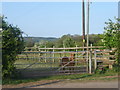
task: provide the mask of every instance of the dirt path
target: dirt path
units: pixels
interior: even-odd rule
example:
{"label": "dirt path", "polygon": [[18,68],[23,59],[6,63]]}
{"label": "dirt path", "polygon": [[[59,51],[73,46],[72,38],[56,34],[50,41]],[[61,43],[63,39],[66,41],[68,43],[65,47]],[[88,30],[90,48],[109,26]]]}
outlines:
{"label": "dirt path", "polygon": [[40,85],[33,87],[30,88],[118,88],[118,81],[117,80],[111,81],[93,81],[87,82],[73,81],[69,80],[71,81],[63,81],[55,83],[48,84],[44,85],[41,85],[39,86]]}
{"label": "dirt path", "polygon": [[[69,80],[70,79],[66,80],[43,80],[34,82],[24,83],[19,84],[15,85],[3,85],[3,88],[118,88],[118,79],[108,80],[87,80],[75,79]],[[117,76],[107,76],[105,77],[98,77],[101,78],[112,78]]]}

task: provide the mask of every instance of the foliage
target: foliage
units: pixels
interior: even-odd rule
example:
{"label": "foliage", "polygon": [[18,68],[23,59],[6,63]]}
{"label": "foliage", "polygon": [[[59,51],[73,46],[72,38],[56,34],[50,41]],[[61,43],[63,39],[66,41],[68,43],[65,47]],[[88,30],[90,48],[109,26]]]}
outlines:
{"label": "foliage", "polygon": [[[116,56],[117,60],[117,68],[120,74],[120,28],[119,31],[117,35],[118,40],[117,47],[117,52]],[[119,21],[119,23],[120,23],[120,22]]]}
{"label": "foliage", "polygon": [[75,41],[70,37],[66,37],[63,41],[63,45],[66,47],[75,47]]}
{"label": "foliage", "polygon": [[43,40],[46,41],[54,41],[58,39],[59,38],[49,37],[33,37],[27,36],[29,37],[24,37],[24,41],[26,42],[30,40],[32,40],[34,42],[39,42]]}
{"label": "foliage", "polygon": [[109,68],[107,67],[100,67],[102,68],[98,68],[95,70],[95,74],[105,74]]}
{"label": "foliage", "polygon": [[[109,66],[103,67],[100,68],[100,67],[95,70],[95,74],[103,75],[104,73],[104,75],[108,73],[113,74],[116,73],[120,72],[118,64],[113,64],[113,69],[109,69]],[[109,75],[110,74],[108,74],[108,75]]]}
{"label": "foliage", "polygon": [[54,43],[50,41],[46,41],[42,40],[42,41],[35,43],[34,47],[38,47],[42,48],[49,47],[49,48],[54,46]]}
{"label": "foliage", "polygon": [[104,34],[104,39],[103,37],[104,42],[104,46],[105,44],[106,48],[111,49],[112,48],[116,48],[118,45],[119,40],[120,42],[120,38],[118,36],[120,33],[119,34],[120,24],[119,23],[120,19],[116,19],[115,18],[116,22],[113,22],[113,21],[109,19],[109,21],[104,23],[107,25],[104,29],[105,29]]}
{"label": "foliage", "polygon": [[45,48],[46,44],[46,41],[42,40],[43,41],[37,42],[35,43],[34,46],[35,47]]}
{"label": "foliage", "polygon": [[113,67],[113,71],[116,72],[120,72],[119,66],[120,66],[119,64],[114,64]]}
{"label": "foliage", "polygon": [[[78,35],[74,34],[76,35],[72,35],[68,34],[67,35],[63,35],[63,36],[57,39],[57,37],[55,40],[55,38],[49,41],[50,40],[45,40],[45,38],[42,40],[41,38],[39,42],[35,42],[34,47],[39,47],[44,48],[45,46],[50,48],[51,47],[52,49],[53,46],[58,48],[69,47],[76,47],[77,44],[78,47],[82,47],[82,42],[83,44],[82,40],[82,36]],[[103,34],[93,34],[89,35],[90,42],[89,43],[94,45],[95,46],[103,46],[102,40],[103,38]],[[36,38],[34,37],[31,39],[35,41],[34,39]],[[49,39],[48,37],[47,39]]]}
{"label": "foliage", "polygon": [[71,37],[69,34],[68,35],[64,35],[56,41],[55,46],[56,47],[60,47],[60,48],[65,46],[64,42],[65,44],[64,40],[69,37]]}
{"label": "foliage", "polygon": [[103,46],[102,40],[103,38],[103,34],[92,34],[88,37],[90,38],[90,42],[89,43],[94,45],[92,46]]}
{"label": "foliage", "polygon": [[24,43],[22,35],[22,33],[18,27],[16,25],[16,27],[12,25],[7,23],[4,19],[4,17],[1,17],[0,18],[2,18],[2,75],[3,79],[6,78],[8,78],[15,77],[16,73],[14,63],[16,59],[17,54],[20,53],[22,52],[20,51],[22,51],[24,47]]}
{"label": "foliage", "polygon": [[[56,39],[57,41],[57,38],[51,37],[24,37],[25,45],[25,47],[34,47],[32,46],[41,44],[41,42],[44,42],[53,43]],[[44,44],[45,44],[46,43],[44,43]]]}
{"label": "foliage", "polygon": [[109,21],[104,24],[108,25],[105,27],[104,37],[103,41],[104,39],[104,46],[105,44],[106,48],[111,49],[112,48],[116,48],[116,52],[115,50],[116,53],[115,54],[117,63],[115,64],[119,64],[120,67],[119,61],[120,63],[120,19],[119,18],[115,18],[115,21],[117,22],[113,22],[113,21],[109,19]]}
{"label": "foliage", "polygon": [[28,38],[26,42],[25,41],[25,46],[28,47],[33,47],[35,42],[34,43],[33,38]]}

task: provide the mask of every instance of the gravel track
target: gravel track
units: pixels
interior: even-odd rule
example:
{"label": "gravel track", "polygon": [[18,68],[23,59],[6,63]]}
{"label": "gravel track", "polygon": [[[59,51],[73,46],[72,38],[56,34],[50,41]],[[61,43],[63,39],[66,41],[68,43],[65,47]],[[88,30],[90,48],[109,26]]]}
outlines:
{"label": "gravel track", "polygon": [[32,87],[33,88],[118,88],[118,81],[114,80],[116,81],[90,81],[86,82],[74,81],[64,81],[55,83],[51,84],[53,83],[44,85]]}

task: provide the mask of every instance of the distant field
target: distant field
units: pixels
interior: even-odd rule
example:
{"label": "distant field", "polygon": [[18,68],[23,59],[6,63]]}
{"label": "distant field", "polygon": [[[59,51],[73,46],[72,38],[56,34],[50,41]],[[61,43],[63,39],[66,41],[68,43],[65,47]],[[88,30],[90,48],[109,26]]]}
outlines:
{"label": "distant field", "polygon": [[[22,54],[18,56],[18,60],[14,63],[19,67],[17,68],[22,68],[29,65],[34,63],[35,64],[34,68],[35,66],[38,67],[59,67],[60,63],[62,57],[67,56],[65,57],[70,57],[70,54],[66,53],[68,54],[53,54],[55,55],[51,54],[47,53],[49,54]],[[80,58],[79,59],[77,58],[75,59],[76,63],[76,66],[83,65],[87,64],[85,62],[85,61]]]}
{"label": "distant field", "polygon": [[[23,54],[19,55],[17,61],[16,59],[15,65],[18,70],[22,72],[23,75],[27,77],[26,75],[32,76],[36,75],[40,76],[38,75],[42,75],[41,73],[45,73],[46,74],[42,74],[45,75],[52,74],[56,72],[60,72],[59,71],[63,72],[62,69],[62,67],[60,67],[61,58],[65,56],[70,57],[70,54],[66,53],[68,54],[48,54],[50,53],[46,54],[40,54],[38,53],[34,54],[30,53],[28,54]],[[75,66],[71,66],[74,67],[74,71],[78,71],[77,72],[81,70],[82,73],[84,67],[84,72],[86,69],[85,70],[86,66],[86,62],[83,59],[81,60],[77,58],[75,60]],[[65,67],[65,73],[66,71],[69,72],[70,65],[69,67]]]}
{"label": "distant field", "polygon": [[[86,58],[86,54],[82,52],[66,51],[66,53],[65,53],[62,51],[56,52],[58,51],[54,52],[41,52],[35,51],[31,52],[33,51],[27,51],[29,52],[25,52],[19,55],[18,54],[18,59],[16,60],[15,65],[18,70],[19,71],[24,72],[24,74],[25,76],[27,72],[28,76],[30,74],[40,75],[43,71],[44,73],[59,72],[69,72],[76,73],[74,72],[81,73],[86,72],[88,64],[87,65]],[[73,66],[68,66],[70,67],[66,66],[64,67],[65,69],[64,71],[63,69],[60,65],[61,59],[64,57],[69,57],[69,59],[71,55],[69,54],[74,53],[75,53],[75,57],[74,62],[75,60],[75,65]],[[102,63],[102,65],[109,65],[107,64],[109,60],[110,59],[104,59],[107,58],[107,54],[101,54],[101,52],[98,52],[96,57],[98,61],[99,59],[105,62]],[[92,70],[94,70],[94,51],[92,54]]]}

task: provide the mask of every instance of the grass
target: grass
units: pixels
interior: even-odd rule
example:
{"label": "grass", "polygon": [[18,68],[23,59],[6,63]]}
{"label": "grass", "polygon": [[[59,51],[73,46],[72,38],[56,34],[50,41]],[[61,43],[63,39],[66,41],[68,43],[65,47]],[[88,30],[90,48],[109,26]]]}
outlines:
{"label": "grass", "polygon": [[86,74],[80,75],[82,74],[77,74],[73,75],[64,75],[50,76],[46,76],[38,78],[32,78],[24,79],[26,78],[22,79],[14,79],[10,80],[12,79],[7,79],[3,80],[3,85],[8,84],[18,84],[22,83],[33,82],[41,80],[55,80],[68,79],[75,79],[84,78],[89,76],[93,76],[92,75]]}
{"label": "grass", "polygon": [[[108,70],[106,73],[102,74],[80,74],[66,75],[61,75],[51,76],[47,76],[35,78],[25,78],[11,79],[4,79],[2,82],[3,85],[10,84],[15,84],[13,85],[23,83],[34,82],[42,80],[64,80],[68,79],[72,80],[76,79],[74,80],[81,80],[85,81],[92,80],[113,80],[118,78],[98,78],[101,77],[109,76],[113,76],[117,75],[117,73],[111,70]],[[34,65],[30,68],[36,69],[37,68],[41,69],[39,68],[42,68],[44,69],[44,67],[51,67],[51,64],[50,63],[46,64],[42,64],[44,63],[44,59],[43,62],[38,62],[38,60],[36,59],[34,60],[18,60],[14,63],[17,64],[24,64],[22,63],[27,64],[31,64],[36,62],[40,63],[38,65]],[[19,68],[17,69],[22,69],[28,66],[24,65],[19,65],[15,67]],[[58,63],[56,64],[54,64],[52,63],[53,68],[54,67],[58,67],[59,63],[59,62],[60,61],[56,60]],[[56,53],[55,57],[59,57],[58,53],[57,55]],[[50,62],[51,60],[52,62],[52,59],[48,59],[50,60],[46,60]],[[34,55],[30,55],[31,57]]]}
{"label": "grass", "polygon": [[11,79],[7,79],[3,80],[3,85],[14,84],[12,85],[23,83],[34,82],[42,80],[67,80],[65,79],[76,80],[86,81],[93,80],[108,80],[106,81],[111,80],[115,80],[118,78],[116,77],[110,78],[106,78],[106,76],[115,76],[118,74],[112,71],[108,71],[110,72],[106,72],[105,74],[80,74],[66,75],[61,75],[51,76],[47,76],[35,78],[23,78],[19,79],[21,78],[16,79],[12,79],[11,81]]}
{"label": "grass", "polygon": [[[53,63],[53,59],[51,58],[47,58],[45,63],[45,59],[42,59],[41,60],[39,55],[35,56],[33,54],[29,54],[29,58],[27,61],[27,56],[26,55],[22,56],[20,56],[18,57],[22,59],[20,59],[16,60],[15,65],[17,69],[23,69],[30,65],[30,64],[34,64],[28,68],[33,68],[31,69],[39,68],[43,68],[54,67],[58,67],[59,68],[60,63],[60,59],[55,58]],[[76,64],[75,65],[75,66],[79,66],[86,65],[86,63],[81,60],[78,60]],[[55,57],[61,57],[57,54],[55,54]],[[51,57],[49,55],[46,56]],[[67,56],[69,56],[68,54]],[[40,61],[38,60],[40,59]]]}

